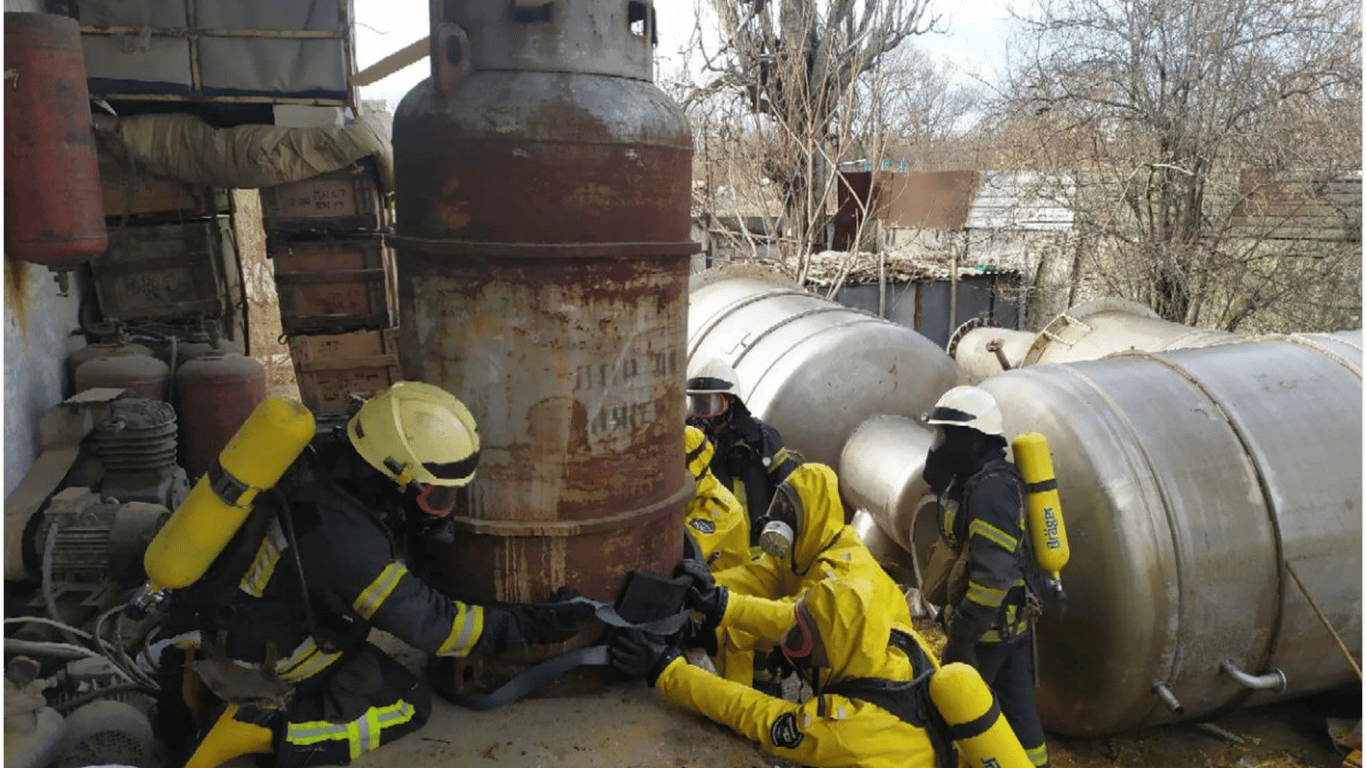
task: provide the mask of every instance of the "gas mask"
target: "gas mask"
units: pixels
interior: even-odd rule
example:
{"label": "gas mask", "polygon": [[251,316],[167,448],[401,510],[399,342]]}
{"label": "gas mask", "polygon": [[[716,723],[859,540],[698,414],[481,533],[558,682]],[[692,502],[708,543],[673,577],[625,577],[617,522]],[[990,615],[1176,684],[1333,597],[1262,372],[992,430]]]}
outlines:
{"label": "gas mask", "polygon": [[759,547],[766,553],[781,560],[786,559],[791,555],[796,540],[798,520],[796,504],[788,494],[792,492],[788,486],[781,484],[766,514],[757,521],[761,526],[761,532],[759,538]]}
{"label": "gas mask", "polygon": [[928,452],[923,471],[923,477],[932,492],[942,496],[949,486],[951,481],[965,468],[972,457],[974,446],[974,430],[957,427],[949,427],[937,426],[935,439]]}

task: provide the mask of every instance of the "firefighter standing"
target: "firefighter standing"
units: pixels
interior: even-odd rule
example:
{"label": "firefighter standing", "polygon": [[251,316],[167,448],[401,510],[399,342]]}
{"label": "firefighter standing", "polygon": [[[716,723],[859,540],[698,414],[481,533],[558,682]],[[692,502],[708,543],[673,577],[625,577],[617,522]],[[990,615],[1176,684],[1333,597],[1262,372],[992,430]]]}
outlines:
{"label": "firefighter standing", "polygon": [[942,501],[939,522],[940,534],[957,560],[956,579],[949,581],[944,619],[947,639],[942,660],[973,665],[999,698],[1002,711],[1023,744],[1034,766],[1048,766],[1047,750],[1034,695],[1032,654],[1029,639],[1039,602],[1026,586],[1027,569],[1035,567],[1026,544],[1023,483],[1016,468],[1006,460],[1001,412],[992,396],[978,387],[960,386],[945,392],[925,421],[937,431],[925,463],[924,480]]}
{"label": "firefighter standing", "polygon": [[686,383],[689,406],[688,423],[704,430],[717,446],[711,465],[714,476],[739,499],[750,520],[751,544],[756,544],[760,531],[755,522],[768,508],[778,485],[798,466],[797,460],[789,455],[777,430],[751,414],[738,394],[738,379],[733,369],[723,361],[711,360],[699,367]]}
{"label": "firefighter standing", "polygon": [[[210,768],[240,754],[272,753],[279,768],[344,764],[423,725],[431,711],[430,689],[403,666],[365,641],[374,626],[417,648],[443,657],[493,653],[525,645],[567,641],[591,612],[591,606],[567,602],[485,607],[450,599],[410,573],[403,559],[407,518],[444,517],[453,510],[457,489],[472,480],[479,455],[477,427],[471,414],[455,397],[433,385],[402,381],[365,403],[347,425],[346,433],[320,438],[297,459],[273,490],[263,495],[250,517],[200,580],[171,594],[165,629],[172,633],[198,630],[198,648],[172,648],[162,662],[161,736],[194,748],[188,768]],[[198,726],[211,726],[197,745],[183,743]],[[204,688],[213,696],[181,695]],[[211,705],[214,698],[228,702],[225,710]]]}

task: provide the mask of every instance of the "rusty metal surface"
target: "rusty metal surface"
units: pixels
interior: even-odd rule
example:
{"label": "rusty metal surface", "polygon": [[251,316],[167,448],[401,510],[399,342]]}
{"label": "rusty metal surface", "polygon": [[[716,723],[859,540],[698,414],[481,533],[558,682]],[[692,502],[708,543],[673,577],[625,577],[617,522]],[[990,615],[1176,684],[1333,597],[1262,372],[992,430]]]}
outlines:
{"label": "rusty metal surface", "polygon": [[[652,4],[571,0],[513,9],[499,0],[446,3],[433,2],[433,77],[413,88],[396,110],[394,129],[397,213],[395,245],[400,315],[400,356],[406,376],[450,389],[468,405],[480,424],[482,463],[455,516],[455,540],[429,550],[429,579],[451,594],[476,600],[543,601],[560,585],[570,584],[589,597],[612,600],[635,568],[667,575],[682,554],[682,507],[693,490],[682,460],[683,394],[689,241],[691,135],[682,110],[650,82]],[[488,688],[549,651],[535,648],[456,664],[448,672],[458,687]],[[632,13],[646,16],[632,28]]]}
{"label": "rusty metal surface", "polygon": [[106,250],[107,242],[97,155],[90,123],[90,110],[79,27],[75,20],[55,15],[5,12],[5,71],[15,73],[5,78],[5,256],[15,257],[66,270]]}
{"label": "rusty metal surface", "polygon": [[175,378],[180,428],[180,441],[184,457],[183,464],[190,479],[194,480],[206,472],[256,406],[264,400],[266,392],[264,367],[254,359],[238,354],[209,354],[190,361],[178,367]]}
{"label": "rusty metal surface", "polygon": [[101,357],[86,361],[76,369],[74,377],[74,388],[76,392],[103,387],[121,388],[131,390],[135,396],[155,400],[165,400],[166,386],[169,380],[169,368],[167,364],[149,355],[135,353]]}

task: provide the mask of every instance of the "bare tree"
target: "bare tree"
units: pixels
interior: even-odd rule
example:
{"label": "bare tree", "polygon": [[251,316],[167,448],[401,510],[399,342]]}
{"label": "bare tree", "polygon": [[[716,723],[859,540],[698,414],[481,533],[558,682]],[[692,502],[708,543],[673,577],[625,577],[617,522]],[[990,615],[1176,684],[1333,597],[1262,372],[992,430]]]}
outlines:
{"label": "bare tree", "polygon": [[[1101,259],[1091,266],[1104,269],[1112,288],[1152,305],[1163,318],[1235,327],[1255,311],[1289,297],[1284,283],[1302,249],[1284,249],[1271,229],[1248,232],[1248,205],[1258,192],[1240,181],[1240,172],[1250,168],[1311,170],[1329,180],[1344,168],[1360,170],[1361,8],[1357,0],[1041,0],[1020,20],[1025,54],[1004,91],[1014,133],[1031,124],[1037,144],[1028,148],[1026,163],[1076,169],[1090,200],[1078,199],[1078,217],[1125,257],[1123,270]],[[1330,249],[1360,265],[1359,220],[1355,249]]]}
{"label": "bare tree", "polygon": [[804,256],[821,234],[833,167],[843,154],[854,112],[858,107],[857,83],[908,37],[930,31],[939,17],[929,13],[929,0],[708,0],[720,37],[719,47],[709,53],[705,51],[706,34],[694,36],[703,52],[705,81],[684,104],[719,98],[740,99],[746,110],[762,117],[756,126],[759,172],[782,189],[784,230]]}

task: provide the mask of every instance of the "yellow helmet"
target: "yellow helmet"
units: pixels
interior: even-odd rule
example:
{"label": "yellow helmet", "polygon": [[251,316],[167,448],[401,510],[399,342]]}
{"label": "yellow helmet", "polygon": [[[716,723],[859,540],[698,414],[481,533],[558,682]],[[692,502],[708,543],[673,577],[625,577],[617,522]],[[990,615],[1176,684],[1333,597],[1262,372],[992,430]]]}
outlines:
{"label": "yellow helmet", "polygon": [[426,485],[443,486],[464,486],[473,479],[479,456],[479,439],[475,419],[462,402],[442,388],[422,382],[401,381],[367,401],[347,424],[347,432],[352,445],[363,459],[377,470],[404,486],[413,481]]}
{"label": "yellow helmet", "polygon": [[691,474],[696,478],[700,478],[709,466],[714,452],[714,447],[703,431],[689,424],[685,429],[685,445],[687,466]]}

